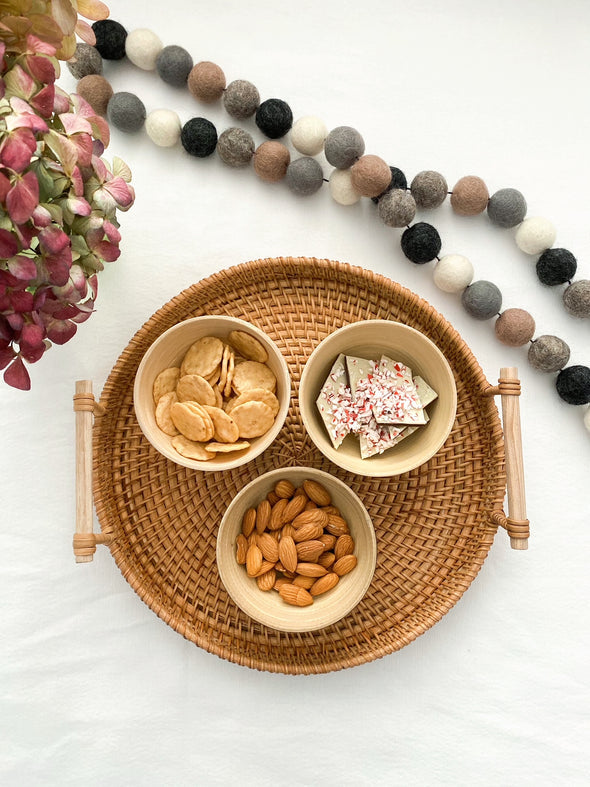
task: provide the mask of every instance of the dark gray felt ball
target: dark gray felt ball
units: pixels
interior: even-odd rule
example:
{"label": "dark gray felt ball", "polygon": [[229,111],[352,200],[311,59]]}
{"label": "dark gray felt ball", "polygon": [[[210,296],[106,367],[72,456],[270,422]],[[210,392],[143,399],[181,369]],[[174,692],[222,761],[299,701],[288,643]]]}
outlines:
{"label": "dark gray felt ball", "polygon": [[489,198],[487,209],[490,220],[495,224],[503,228],[510,228],[518,225],[524,220],[527,210],[527,204],[525,198],[518,190],[511,188],[505,188],[497,191]]}
{"label": "dark gray felt ball", "polygon": [[260,104],[260,97],[259,92],[255,86],[250,82],[246,80],[233,80],[226,88],[222,98],[225,109],[229,115],[237,119],[243,120],[254,115]]}
{"label": "dark gray felt ball", "polygon": [[119,60],[125,58],[125,44],[127,36],[127,31],[120,23],[109,19],[105,19],[94,22],[92,26],[96,40],[95,46],[102,58],[109,60]]}
{"label": "dark gray felt ball", "polygon": [[163,48],[159,54],[156,61],[156,70],[163,81],[175,87],[181,87],[185,85],[189,74],[193,67],[193,59],[189,52],[182,47],[175,45],[170,45]]}
{"label": "dark gray felt ball", "polygon": [[573,365],[562,370],[559,374],[556,381],[556,388],[559,395],[562,399],[569,404],[576,405],[582,405],[590,403],[590,368],[580,365]]}
{"label": "dark gray felt ball", "polygon": [[448,194],[448,185],[446,180],[443,175],[435,171],[428,170],[418,173],[413,179],[410,188],[416,203],[419,208],[430,209],[440,206],[444,201]]}
{"label": "dark gray felt ball", "polygon": [[85,43],[77,43],[74,56],[75,60],[71,60],[67,62],[67,66],[71,74],[78,80],[89,75],[102,75],[103,63],[101,56],[96,48]]}
{"label": "dark gray felt ball", "polygon": [[189,120],[183,127],[181,131],[181,142],[184,148],[190,155],[201,158],[204,158],[212,154],[215,150],[218,138],[216,128],[210,121],[205,118],[197,117]]}
{"label": "dark gray felt ball", "polygon": [[416,203],[411,193],[401,189],[395,189],[386,193],[379,199],[378,206],[379,217],[384,224],[391,227],[403,227],[409,225],[414,218],[416,211]]}
{"label": "dark gray felt ball", "polygon": [[283,100],[274,98],[270,98],[261,103],[256,111],[255,120],[257,126],[265,135],[271,139],[278,139],[282,137],[291,129],[293,122],[293,114],[288,104]]}
{"label": "dark gray felt ball", "polygon": [[318,191],[321,187],[324,181],[322,168],[318,161],[310,157],[301,157],[291,162],[287,168],[286,177],[286,181],[289,188],[295,193],[302,196],[308,196]]}
{"label": "dark gray felt ball", "polygon": [[365,150],[365,144],[363,138],[357,130],[351,127],[345,126],[341,126],[335,128],[328,133],[324,145],[324,151],[327,161],[334,167],[338,169],[347,169],[353,165],[357,159],[363,155]]}
{"label": "dark gray felt ball", "polygon": [[122,91],[114,94],[108,102],[107,111],[107,117],[109,122],[121,131],[128,132],[135,132],[142,128],[146,117],[146,111],[143,102],[134,94]]}
{"label": "dark gray felt ball", "polygon": [[254,154],[255,148],[255,144],[251,135],[243,129],[236,127],[230,127],[222,132],[219,137],[217,144],[217,152],[222,161],[229,166],[237,168],[247,166],[250,162]]}
{"label": "dark gray felt ball", "polygon": [[582,318],[586,318],[590,317],[590,280],[580,280],[567,287],[563,294],[563,301],[566,311],[575,317]]}
{"label": "dark gray felt ball", "polygon": [[490,282],[485,280],[478,280],[467,287],[462,294],[462,304],[469,315],[479,320],[485,320],[489,319],[500,312],[502,301],[502,296],[500,291],[497,286]]}
{"label": "dark gray felt ball", "polygon": [[563,284],[570,280],[575,274],[577,267],[577,261],[574,255],[570,251],[560,248],[551,248],[544,251],[539,258],[536,264],[536,271],[539,279],[544,285],[553,286]]}
{"label": "dark gray felt ball", "polygon": [[409,260],[417,264],[424,264],[431,261],[436,258],[441,248],[441,239],[437,230],[430,224],[423,222],[419,222],[405,230],[401,238],[401,243],[402,251]]}
{"label": "dark gray felt ball", "polygon": [[528,353],[528,360],[531,366],[539,371],[546,373],[556,372],[563,368],[568,362],[570,355],[570,350],[568,345],[564,341],[557,337],[552,335],[541,335],[531,343]]}

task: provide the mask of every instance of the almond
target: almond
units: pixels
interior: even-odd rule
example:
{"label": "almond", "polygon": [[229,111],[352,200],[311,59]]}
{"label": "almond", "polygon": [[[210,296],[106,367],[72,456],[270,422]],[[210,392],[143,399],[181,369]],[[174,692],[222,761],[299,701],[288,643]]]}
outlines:
{"label": "almond", "polygon": [[293,539],[296,542],[300,542],[319,539],[323,532],[323,529],[321,525],[311,524],[307,524],[300,527],[294,532]]}
{"label": "almond", "polygon": [[316,509],[304,511],[296,517],[291,523],[295,529],[308,524],[320,525],[322,528],[326,527],[329,521],[329,515],[328,515],[320,509],[316,508]]}
{"label": "almond", "polygon": [[274,490],[275,494],[280,498],[290,499],[293,495],[295,491],[295,486],[289,481],[285,479],[281,480],[275,485]]}
{"label": "almond", "polygon": [[333,564],[332,569],[333,571],[340,576],[342,576],[350,572],[357,564],[357,557],[351,554],[349,554],[342,557]]}
{"label": "almond", "polygon": [[256,510],[256,526],[257,532],[262,533],[267,529],[270,520],[271,512],[271,505],[267,499],[261,501]]}
{"label": "almond", "polygon": [[275,569],[275,563],[269,561],[263,560],[260,568],[256,575],[254,575],[258,577]]}
{"label": "almond", "polygon": [[330,505],[328,506],[323,506],[322,508],[326,513],[341,516],[341,513],[339,509],[334,506]]}
{"label": "almond", "polygon": [[334,549],[334,553],[337,560],[338,559],[345,555],[354,553],[355,542],[349,534],[344,534],[337,539]]}
{"label": "almond", "polygon": [[270,504],[272,507],[279,500],[278,496],[276,494],[273,489],[273,491],[269,492],[266,499]]}
{"label": "almond", "polygon": [[236,560],[239,565],[244,565],[246,562],[246,556],[248,548],[248,543],[246,538],[243,534],[239,534],[236,540]]}
{"label": "almond", "polygon": [[248,547],[254,546],[258,544],[258,540],[259,536],[256,532],[252,532],[254,533],[251,533],[247,540],[248,544]]}
{"label": "almond", "polygon": [[339,577],[336,573],[330,572],[321,577],[316,580],[309,590],[310,594],[313,596],[318,596],[332,589],[339,581]]}
{"label": "almond", "polygon": [[347,523],[341,516],[330,514],[328,515],[328,521],[325,527],[328,533],[336,536],[337,537],[349,533],[349,529]]}
{"label": "almond", "polygon": [[317,504],[313,501],[309,500],[306,504],[304,509],[305,511],[312,510],[318,508]]}
{"label": "almond", "polygon": [[267,572],[257,577],[257,584],[260,590],[264,591],[268,591],[272,590],[275,585],[276,579],[276,572],[273,568]]}
{"label": "almond", "polygon": [[280,534],[281,538],[287,537],[288,536],[293,537],[296,531],[295,530],[290,524],[287,524],[282,527]]}
{"label": "almond", "polygon": [[286,523],[290,522],[304,510],[307,502],[307,497],[304,495],[297,495],[288,502],[283,514],[283,521]]}
{"label": "almond", "polygon": [[298,560],[305,562],[315,563],[325,549],[324,544],[318,540],[310,540],[308,541],[301,542],[296,545]]}
{"label": "almond", "polygon": [[305,480],[303,483],[303,487],[308,497],[320,506],[327,506],[331,504],[331,495],[321,484],[313,480]]}
{"label": "almond", "polygon": [[274,585],[274,589],[278,591],[282,585],[287,584],[291,584],[291,579],[290,579],[286,577],[276,577],[275,583]]}
{"label": "almond", "polygon": [[277,541],[268,533],[263,533],[258,538],[258,545],[262,552],[264,559],[273,563],[273,564],[277,562],[279,558],[279,546]]}
{"label": "almond", "polygon": [[296,488],[294,494],[294,496],[305,496],[307,499],[307,496],[303,487],[304,486],[299,486],[301,487]]}
{"label": "almond", "polygon": [[330,568],[334,564],[336,560],[335,554],[329,551],[322,553],[318,559],[318,564],[326,568]]}
{"label": "almond", "polygon": [[294,579],[293,578],[292,583],[298,587],[303,587],[308,591],[317,580],[316,578],[312,577],[307,577],[300,575],[296,575]]}
{"label": "almond", "polygon": [[288,536],[281,539],[279,543],[279,560],[287,571],[295,571],[298,561],[296,547],[293,538]]}
{"label": "almond", "polygon": [[303,576],[312,577],[319,577],[324,576],[328,570],[316,563],[300,562],[296,566],[296,573]]}
{"label": "almond", "polygon": [[287,500],[281,497],[272,507],[268,528],[271,530],[277,530],[281,528],[283,524],[283,513],[287,504]]}
{"label": "almond", "polygon": [[336,536],[326,533],[323,534],[317,539],[323,542],[326,550],[332,550],[334,547],[337,539]]}
{"label": "almond", "polygon": [[245,537],[248,538],[255,528],[257,511],[253,508],[249,508],[245,513],[242,520],[242,532]]}
{"label": "almond", "polygon": [[263,559],[262,553],[258,546],[253,545],[248,548],[246,559],[246,567],[248,576],[255,577],[262,567]]}
{"label": "almond", "polygon": [[279,589],[279,593],[285,602],[289,604],[301,607],[311,605],[313,602],[313,598],[308,591],[303,588],[290,584],[283,584]]}

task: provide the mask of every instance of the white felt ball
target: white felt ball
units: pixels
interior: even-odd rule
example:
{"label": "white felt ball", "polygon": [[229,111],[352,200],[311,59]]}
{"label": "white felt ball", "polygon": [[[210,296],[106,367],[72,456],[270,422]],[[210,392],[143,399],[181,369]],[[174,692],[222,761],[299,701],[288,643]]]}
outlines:
{"label": "white felt ball", "polygon": [[515,237],[517,246],[524,252],[530,255],[538,254],[552,247],[556,237],[556,230],[553,224],[549,220],[539,217],[532,217],[524,220],[518,228]]}
{"label": "white felt ball", "polygon": [[151,112],[147,117],[145,121],[145,125],[146,131],[151,140],[157,145],[163,147],[169,147],[173,146],[178,142],[181,132],[181,122],[179,116],[174,111],[166,109],[158,109]]}
{"label": "white felt ball", "polygon": [[434,267],[433,276],[434,283],[440,290],[450,293],[458,293],[463,291],[472,281],[474,272],[472,264],[466,257],[458,254],[450,254],[441,258]]}
{"label": "white felt ball", "polygon": [[125,42],[125,52],[129,60],[138,67],[144,70],[154,70],[156,67],[156,61],[159,54],[163,48],[162,42],[157,35],[148,29],[141,28],[128,33]]}
{"label": "white felt ball", "polygon": [[301,118],[294,123],[291,132],[291,141],[294,147],[301,153],[308,156],[313,156],[318,154],[323,150],[324,144],[328,131],[326,126],[322,120],[313,116],[307,116]]}
{"label": "white felt ball", "polygon": [[590,432],[590,407],[589,407],[586,412],[584,416],[583,422],[587,430]]}
{"label": "white felt ball", "polygon": [[361,196],[352,186],[351,175],[350,169],[334,169],[329,180],[329,187],[332,198],[338,203],[342,205],[350,205],[354,204],[360,200]]}

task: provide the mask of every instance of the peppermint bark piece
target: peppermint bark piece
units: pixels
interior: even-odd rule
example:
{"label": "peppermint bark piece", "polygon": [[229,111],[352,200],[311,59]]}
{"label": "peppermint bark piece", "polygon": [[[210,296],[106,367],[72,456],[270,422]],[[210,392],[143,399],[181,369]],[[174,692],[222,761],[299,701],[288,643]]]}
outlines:
{"label": "peppermint bark piece", "polygon": [[376,421],[380,424],[413,425],[422,425],[426,423],[423,406],[412,378],[411,370],[405,365],[386,356],[381,356],[377,372],[377,388],[379,393],[375,398],[373,410]]}
{"label": "peppermint bark piece", "polygon": [[345,356],[341,353],[334,363],[316,401],[317,406],[333,446],[336,450],[351,431],[351,413],[352,399],[347,377]]}

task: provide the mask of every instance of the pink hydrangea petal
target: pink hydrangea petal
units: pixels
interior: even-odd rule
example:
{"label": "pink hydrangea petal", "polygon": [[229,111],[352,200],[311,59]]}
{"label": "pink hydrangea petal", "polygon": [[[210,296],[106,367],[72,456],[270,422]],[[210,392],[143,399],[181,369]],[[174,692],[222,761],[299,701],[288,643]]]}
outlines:
{"label": "pink hydrangea petal", "polygon": [[51,84],[55,81],[56,77],[55,69],[50,59],[41,55],[33,55],[28,56],[26,60],[29,71],[33,77],[43,84],[47,85]]}
{"label": "pink hydrangea petal", "polygon": [[30,390],[31,386],[30,378],[28,373],[21,358],[17,357],[7,368],[4,373],[3,378],[6,383],[11,386],[21,390]]}
{"label": "pink hydrangea petal", "polygon": [[79,38],[84,42],[89,44],[93,47],[96,43],[96,37],[94,31],[90,25],[82,19],[79,18],[76,25],[75,31]]}
{"label": "pink hydrangea petal", "polygon": [[29,363],[33,363],[37,361],[41,358],[45,351],[44,337],[45,333],[44,329],[38,325],[33,323],[24,323],[19,341],[19,348],[22,355]]}
{"label": "pink hydrangea petal", "polygon": [[5,117],[7,129],[11,131],[17,128],[24,127],[30,128],[34,132],[44,132],[48,130],[45,120],[31,110],[31,106],[25,101],[15,96],[10,99],[10,103],[13,113]]}
{"label": "pink hydrangea petal", "polygon": [[15,64],[4,76],[5,83],[10,93],[26,100],[29,100],[36,90],[36,84],[34,79],[19,65]]}
{"label": "pink hydrangea petal", "polygon": [[27,282],[37,277],[37,270],[35,262],[32,258],[22,255],[15,256],[7,261],[8,270],[17,278]]}
{"label": "pink hydrangea petal", "polygon": [[63,135],[51,129],[44,137],[45,141],[61,163],[63,169],[66,174],[71,175],[78,159],[78,151],[73,142]]}
{"label": "pink hydrangea petal", "polygon": [[71,197],[66,200],[67,207],[75,214],[81,216],[89,216],[93,210],[87,200],[82,197]]}
{"label": "pink hydrangea petal", "polygon": [[34,135],[31,129],[22,127],[11,131],[0,148],[0,161],[4,166],[17,172],[21,172],[29,165],[32,156],[35,152],[37,143]]}
{"label": "pink hydrangea petal", "polygon": [[82,304],[79,305],[79,314],[75,317],[71,318],[75,323],[80,324],[86,321],[91,316],[94,311],[94,301],[91,299]]}
{"label": "pink hydrangea petal", "polygon": [[22,224],[30,218],[39,200],[39,185],[35,175],[31,170],[15,183],[6,198],[6,207],[11,219],[17,224]]}
{"label": "pink hydrangea petal", "polygon": [[54,101],[54,112],[59,115],[68,112],[70,109],[70,98],[69,94],[60,87],[56,86]]}
{"label": "pink hydrangea petal", "polygon": [[29,52],[33,52],[45,55],[54,56],[57,51],[55,47],[47,42],[40,39],[36,36],[31,34],[27,36],[27,48]]}
{"label": "pink hydrangea petal", "polygon": [[51,213],[43,205],[38,204],[32,214],[32,220],[36,227],[46,227],[50,225],[52,220]]}
{"label": "pink hydrangea petal", "polygon": [[72,261],[71,253],[71,249],[68,247],[58,254],[43,258],[44,262],[49,278],[50,283],[53,285],[61,286],[66,284],[69,278],[69,273]]}
{"label": "pink hydrangea petal", "polygon": [[4,369],[15,357],[16,353],[12,347],[5,347],[0,349],[0,369]]}
{"label": "pink hydrangea petal", "polygon": [[84,196],[84,181],[80,170],[78,166],[75,166],[71,174],[71,178],[73,186],[74,194],[79,197]]}
{"label": "pink hydrangea petal", "polygon": [[119,177],[115,177],[107,183],[105,187],[114,197],[119,207],[123,209],[130,207],[134,200],[134,194],[133,190],[123,178]]}
{"label": "pink hydrangea petal", "polygon": [[54,343],[58,345],[63,345],[73,337],[77,330],[77,325],[69,320],[52,320],[47,327],[47,337]]}
{"label": "pink hydrangea petal", "polygon": [[5,259],[12,257],[18,253],[18,244],[17,240],[13,234],[7,230],[3,229],[0,229],[0,258]]}
{"label": "pink hydrangea petal", "polygon": [[11,187],[11,183],[9,179],[0,171],[0,202],[5,202],[6,197]]}
{"label": "pink hydrangea petal", "polygon": [[99,256],[107,262],[112,262],[118,259],[121,253],[119,247],[107,241],[101,241],[94,250]]}
{"label": "pink hydrangea petal", "polygon": [[89,134],[81,133],[77,133],[70,138],[76,147],[78,152],[78,161],[83,166],[90,166],[93,154],[93,139]]}
{"label": "pink hydrangea petal", "polygon": [[92,134],[92,129],[90,123],[80,114],[68,112],[59,115],[59,118],[63,125],[65,131],[68,136],[80,133]]}
{"label": "pink hydrangea petal", "polygon": [[68,235],[58,227],[53,225],[42,230],[39,236],[40,243],[43,251],[52,254],[56,254],[60,252],[70,244]]}
{"label": "pink hydrangea petal", "polygon": [[[10,296],[11,304],[15,312],[20,313],[32,311],[34,298],[32,293],[24,290],[13,290]],[[6,318],[9,318],[8,314]]]}
{"label": "pink hydrangea petal", "polygon": [[55,89],[52,83],[41,89],[38,93],[33,96],[30,101],[32,107],[43,117],[50,118],[53,112]]}
{"label": "pink hydrangea petal", "polygon": [[94,115],[89,121],[92,127],[92,133],[97,140],[103,143],[103,150],[110,144],[110,129],[106,120],[100,116]]}
{"label": "pink hydrangea petal", "polygon": [[23,314],[20,312],[14,312],[6,315],[6,320],[16,335],[20,332],[23,326],[24,322]]}
{"label": "pink hydrangea petal", "polygon": [[119,243],[121,240],[121,235],[118,229],[109,221],[105,219],[103,222],[103,229],[105,234],[109,241],[115,243]]}

